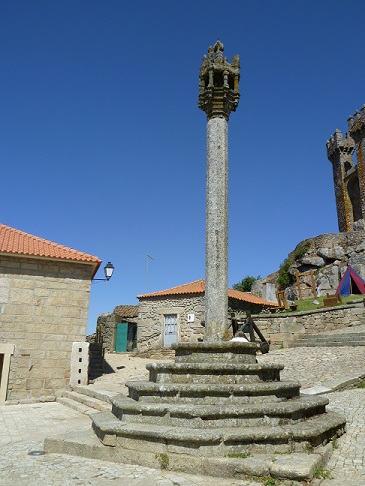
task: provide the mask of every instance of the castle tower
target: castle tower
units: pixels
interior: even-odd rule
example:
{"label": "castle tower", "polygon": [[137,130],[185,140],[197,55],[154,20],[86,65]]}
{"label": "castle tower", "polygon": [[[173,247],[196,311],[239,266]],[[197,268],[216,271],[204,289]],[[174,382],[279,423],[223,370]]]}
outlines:
{"label": "castle tower", "polygon": [[[365,105],[363,105],[360,114],[357,110],[353,117],[349,117],[348,122],[348,132],[355,142],[355,146],[357,158],[357,169],[359,188],[359,204],[361,211],[361,219],[365,220]],[[365,224],[363,223],[360,229],[365,229]]]}
{"label": "castle tower", "polygon": [[228,120],[231,112],[236,110],[239,100],[239,82],[240,74],[239,55],[234,55],[231,65],[223,55],[224,45],[218,40],[214,46],[208,48],[208,57],[204,55],[200,70],[199,93],[198,107],[207,114],[207,165],[206,188],[206,266],[205,289],[205,341],[212,342],[223,340],[227,325],[228,294]]}
{"label": "castle tower", "polygon": [[358,198],[353,196],[352,201],[348,190],[347,179],[351,178],[350,187],[353,187],[352,194],[358,194],[358,182],[355,165],[352,157],[355,147],[353,139],[347,136],[343,137],[341,131],[337,129],[326,144],[327,148],[327,155],[332,164],[334,185],[338,220],[339,231],[342,232],[352,231],[355,218],[354,213],[353,202],[355,203],[355,208],[359,208],[355,202]]}
{"label": "castle tower", "polygon": [[[328,158],[331,162],[333,167],[333,174],[339,229],[340,232],[344,232],[358,230],[365,230],[365,117],[365,105],[361,108],[361,113],[357,111],[353,117],[349,117],[348,122],[348,133],[343,137],[341,131],[336,130],[326,145]],[[357,165],[353,162],[353,154],[356,149]]]}

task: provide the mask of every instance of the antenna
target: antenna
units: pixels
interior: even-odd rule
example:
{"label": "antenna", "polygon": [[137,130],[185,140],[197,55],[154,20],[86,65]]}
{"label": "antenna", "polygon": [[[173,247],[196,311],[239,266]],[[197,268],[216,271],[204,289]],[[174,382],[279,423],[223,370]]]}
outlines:
{"label": "antenna", "polygon": [[150,255],[146,254],[146,292],[148,292],[148,267],[149,259],[153,260],[153,259]]}

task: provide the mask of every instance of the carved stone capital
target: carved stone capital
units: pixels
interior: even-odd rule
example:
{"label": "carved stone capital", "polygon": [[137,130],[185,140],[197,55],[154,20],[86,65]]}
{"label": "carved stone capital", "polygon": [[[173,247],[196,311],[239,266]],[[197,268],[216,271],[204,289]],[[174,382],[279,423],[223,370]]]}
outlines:
{"label": "carved stone capital", "polygon": [[207,115],[208,120],[215,117],[221,117],[228,120],[231,112],[236,110],[240,98],[239,89],[240,69],[239,58],[238,54],[234,56],[231,63],[228,62],[226,57],[223,56],[224,47],[222,43],[218,40],[214,46],[208,48],[208,56],[204,56],[200,69],[199,82],[199,94],[198,107],[204,111]]}

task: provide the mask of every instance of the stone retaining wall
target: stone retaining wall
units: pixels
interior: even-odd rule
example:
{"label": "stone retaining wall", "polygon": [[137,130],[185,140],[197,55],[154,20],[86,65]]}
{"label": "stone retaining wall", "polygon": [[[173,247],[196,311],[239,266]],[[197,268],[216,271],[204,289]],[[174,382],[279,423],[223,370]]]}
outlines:
{"label": "stone retaining wall", "polygon": [[36,398],[51,399],[57,389],[65,388],[70,376],[70,366],[72,343],[76,341],[85,341],[92,269],[91,265],[59,261],[6,256],[0,256],[0,344],[14,344],[14,351],[11,355],[7,391],[7,401],[23,401]]}
{"label": "stone retaining wall", "polygon": [[317,309],[305,312],[293,312],[289,314],[267,314],[256,315],[252,316],[254,320],[266,339],[270,340],[272,345],[287,347],[290,342],[301,335],[327,332],[365,324],[365,313],[364,300],[358,303],[354,303],[328,308]]}

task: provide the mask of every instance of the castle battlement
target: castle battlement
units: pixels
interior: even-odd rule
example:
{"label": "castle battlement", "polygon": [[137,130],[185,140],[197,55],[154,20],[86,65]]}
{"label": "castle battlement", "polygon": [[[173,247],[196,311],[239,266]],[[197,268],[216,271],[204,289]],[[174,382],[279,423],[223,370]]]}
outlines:
{"label": "castle battlement", "polygon": [[354,141],[347,132],[343,138],[342,132],[337,128],[335,132],[326,143],[327,153],[328,158],[332,162],[336,153],[340,152],[339,153],[352,155],[355,149],[355,143]]}
{"label": "castle battlement", "polygon": [[349,117],[348,120],[348,126],[349,132],[353,133],[363,128],[364,128],[365,124],[365,104],[364,104],[361,109],[361,113],[357,110],[356,110],[354,115]]}

